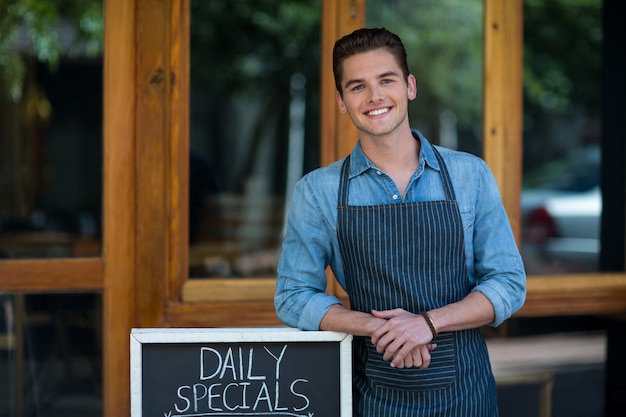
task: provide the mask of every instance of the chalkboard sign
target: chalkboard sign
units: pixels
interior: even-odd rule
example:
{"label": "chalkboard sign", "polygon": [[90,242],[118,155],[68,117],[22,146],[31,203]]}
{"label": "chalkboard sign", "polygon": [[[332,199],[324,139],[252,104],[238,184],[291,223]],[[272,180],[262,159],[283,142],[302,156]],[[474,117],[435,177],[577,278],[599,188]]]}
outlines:
{"label": "chalkboard sign", "polygon": [[228,329],[133,329],[131,333],[131,417],[242,417],[255,416],[272,417],[350,417],[352,412],[351,371],[351,336],[343,333],[319,331],[309,332],[286,328],[232,328]]}

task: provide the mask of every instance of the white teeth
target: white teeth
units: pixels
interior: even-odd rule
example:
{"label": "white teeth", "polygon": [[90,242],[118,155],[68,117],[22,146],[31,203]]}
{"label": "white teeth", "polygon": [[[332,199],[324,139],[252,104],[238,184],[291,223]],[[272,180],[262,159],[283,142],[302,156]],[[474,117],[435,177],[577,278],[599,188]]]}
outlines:
{"label": "white teeth", "polygon": [[381,109],[375,110],[368,112],[368,115],[373,116],[375,116],[383,114],[388,112],[388,108],[385,108]]}

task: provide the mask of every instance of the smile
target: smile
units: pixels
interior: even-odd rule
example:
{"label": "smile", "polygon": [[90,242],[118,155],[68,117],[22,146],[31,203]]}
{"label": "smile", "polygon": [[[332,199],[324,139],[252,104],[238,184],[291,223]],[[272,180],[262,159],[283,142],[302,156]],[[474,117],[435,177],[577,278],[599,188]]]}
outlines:
{"label": "smile", "polygon": [[383,109],[378,109],[367,112],[368,115],[371,116],[376,116],[384,114],[388,112],[389,110],[389,108],[381,108]]}

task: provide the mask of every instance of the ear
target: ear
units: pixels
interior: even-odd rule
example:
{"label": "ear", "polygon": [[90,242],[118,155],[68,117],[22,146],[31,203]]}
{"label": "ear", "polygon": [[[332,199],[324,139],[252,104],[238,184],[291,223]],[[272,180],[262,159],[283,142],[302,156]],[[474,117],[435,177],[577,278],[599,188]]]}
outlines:
{"label": "ear", "polygon": [[413,74],[409,74],[407,81],[408,89],[407,95],[409,100],[412,100],[416,98],[417,92],[416,79]]}
{"label": "ear", "polygon": [[338,106],[340,113],[345,114],[347,113],[347,109],[339,91],[336,91],[336,98],[338,105]]}

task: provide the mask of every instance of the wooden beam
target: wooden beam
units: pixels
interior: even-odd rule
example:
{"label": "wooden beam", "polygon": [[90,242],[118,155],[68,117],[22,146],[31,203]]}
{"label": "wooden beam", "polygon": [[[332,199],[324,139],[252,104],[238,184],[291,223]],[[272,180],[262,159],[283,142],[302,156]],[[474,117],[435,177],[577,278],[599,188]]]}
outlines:
{"label": "wooden beam", "polygon": [[227,302],[250,301],[267,301],[272,302],[275,290],[276,278],[246,278],[238,279],[226,278],[218,279],[195,279],[189,280],[185,283],[183,291],[182,299],[184,303],[205,302],[218,302],[223,301]]}
{"label": "wooden beam", "polygon": [[0,264],[0,291],[5,292],[67,291],[103,290],[103,262],[101,258],[74,258],[70,259],[39,259],[17,260],[3,260]]}
{"label": "wooden beam", "polygon": [[273,300],[267,301],[230,302],[226,301],[172,304],[168,306],[167,315],[167,320],[168,325],[175,324],[175,327],[235,327],[258,326],[277,326],[281,324],[275,313]]}
{"label": "wooden beam", "polygon": [[103,3],[106,28],[104,38],[104,134],[103,249],[104,263],[103,323],[103,359],[104,385],[103,400],[105,417],[130,416],[130,364],[129,333],[134,324],[135,306],[135,175],[135,139],[134,135],[136,107],[135,90],[135,9],[137,0],[108,0]]}
{"label": "wooden beam", "polygon": [[171,75],[169,65],[169,1],[151,0],[138,0],[136,11],[136,41],[140,48],[135,58],[137,77],[136,93],[137,97],[135,142],[136,140],[136,205],[137,209],[136,226],[137,246],[136,250],[137,264],[142,266],[135,273],[137,286],[142,289],[136,292],[137,312],[137,327],[157,327],[162,324],[168,278],[169,232],[168,211],[169,205],[168,192],[168,180],[171,175],[168,162],[169,156],[168,132],[170,116],[169,112]]}
{"label": "wooden beam", "polygon": [[583,315],[597,315],[626,313],[626,274],[611,274],[610,273],[574,276],[560,276],[556,275],[538,276],[527,277],[527,299],[523,307],[515,316],[520,317],[537,317]]}
{"label": "wooden beam", "polygon": [[190,150],[189,138],[190,68],[190,0],[172,1],[169,21],[170,29],[170,44],[169,65],[171,74],[169,111],[171,115],[168,133],[170,139],[169,146],[170,176],[165,180],[169,182],[169,248],[170,252],[169,261],[167,296],[168,300],[180,300],[183,285],[187,281],[189,273],[189,227],[189,172]]}
{"label": "wooden beam", "polygon": [[522,154],[522,105],[523,33],[522,0],[485,0],[484,32],[485,36],[484,57],[484,158],[492,170],[499,186],[505,208],[515,235],[519,243],[521,218],[520,213],[520,201]]}

